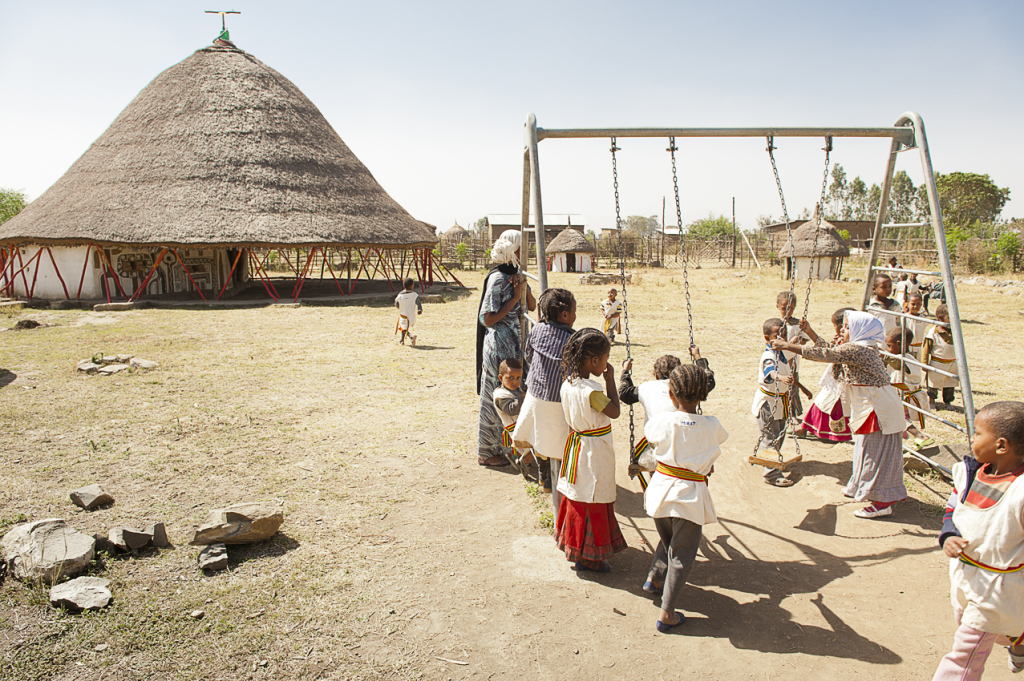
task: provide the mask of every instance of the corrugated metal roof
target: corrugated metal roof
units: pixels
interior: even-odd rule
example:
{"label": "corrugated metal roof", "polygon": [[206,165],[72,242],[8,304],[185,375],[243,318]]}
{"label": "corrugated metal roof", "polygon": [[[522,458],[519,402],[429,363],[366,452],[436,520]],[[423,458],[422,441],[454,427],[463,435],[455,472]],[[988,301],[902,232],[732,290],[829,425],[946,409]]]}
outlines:
{"label": "corrugated metal roof", "polygon": [[[570,224],[575,227],[585,227],[587,223],[585,216],[578,214],[544,214],[544,220],[545,228],[568,227]],[[491,214],[486,216],[487,221],[491,225],[509,226],[513,227],[521,225],[521,214]],[[534,226],[531,220],[531,226]]]}

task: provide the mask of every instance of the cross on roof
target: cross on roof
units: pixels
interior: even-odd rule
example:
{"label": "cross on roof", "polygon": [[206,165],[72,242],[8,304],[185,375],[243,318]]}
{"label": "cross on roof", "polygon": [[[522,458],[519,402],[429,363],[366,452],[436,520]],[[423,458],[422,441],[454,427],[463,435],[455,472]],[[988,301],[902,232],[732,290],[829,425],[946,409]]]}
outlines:
{"label": "cross on roof", "polygon": [[225,18],[226,14],[241,14],[241,12],[233,10],[225,11],[210,11],[208,10],[204,13],[217,14],[221,15],[222,19],[222,32],[226,31]]}

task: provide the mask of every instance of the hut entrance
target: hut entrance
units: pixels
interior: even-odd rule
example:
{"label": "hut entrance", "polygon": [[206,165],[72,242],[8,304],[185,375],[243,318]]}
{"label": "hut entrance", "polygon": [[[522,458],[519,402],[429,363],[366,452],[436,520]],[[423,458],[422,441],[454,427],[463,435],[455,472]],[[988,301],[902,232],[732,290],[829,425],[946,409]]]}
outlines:
{"label": "hut entrance", "polygon": [[576,253],[566,253],[566,271],[570,273],[576,273]]}

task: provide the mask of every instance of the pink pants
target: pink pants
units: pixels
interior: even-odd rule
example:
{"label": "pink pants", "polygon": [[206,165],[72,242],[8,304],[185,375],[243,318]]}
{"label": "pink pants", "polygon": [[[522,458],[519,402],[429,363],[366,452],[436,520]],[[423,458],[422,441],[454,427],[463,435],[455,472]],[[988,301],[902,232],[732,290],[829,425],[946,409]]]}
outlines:
{"label": "pink pants", "polygon": [[986,661],[996,643],[1009,646],[1010,642],[1006,636],[981,631],[960,623],[962,613],[956,611],[955,616],[958,627],[955,634],[952,651],[943,657],[933,677],[933,681],[973,681],[981,679]]}

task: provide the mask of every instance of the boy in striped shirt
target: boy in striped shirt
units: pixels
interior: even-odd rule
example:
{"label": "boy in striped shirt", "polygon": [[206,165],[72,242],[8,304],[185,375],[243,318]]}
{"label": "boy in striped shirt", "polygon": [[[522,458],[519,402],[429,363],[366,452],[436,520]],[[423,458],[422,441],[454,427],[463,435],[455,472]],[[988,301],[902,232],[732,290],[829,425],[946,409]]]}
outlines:
{"label": "boy in striped shirt", "polygon": [[957,628],[952,651],[942,658],[933,680],[980,679],[987,658],[995,644],[1008,645],[1010,670],[1015,674],[1024,671],[1024,561],[1024,402],[1001,401],[987,405],[977,413],[971,447],[973,455],[954,465],[954,490],[948,502],[939,543],[950,560],[951,597]]}

